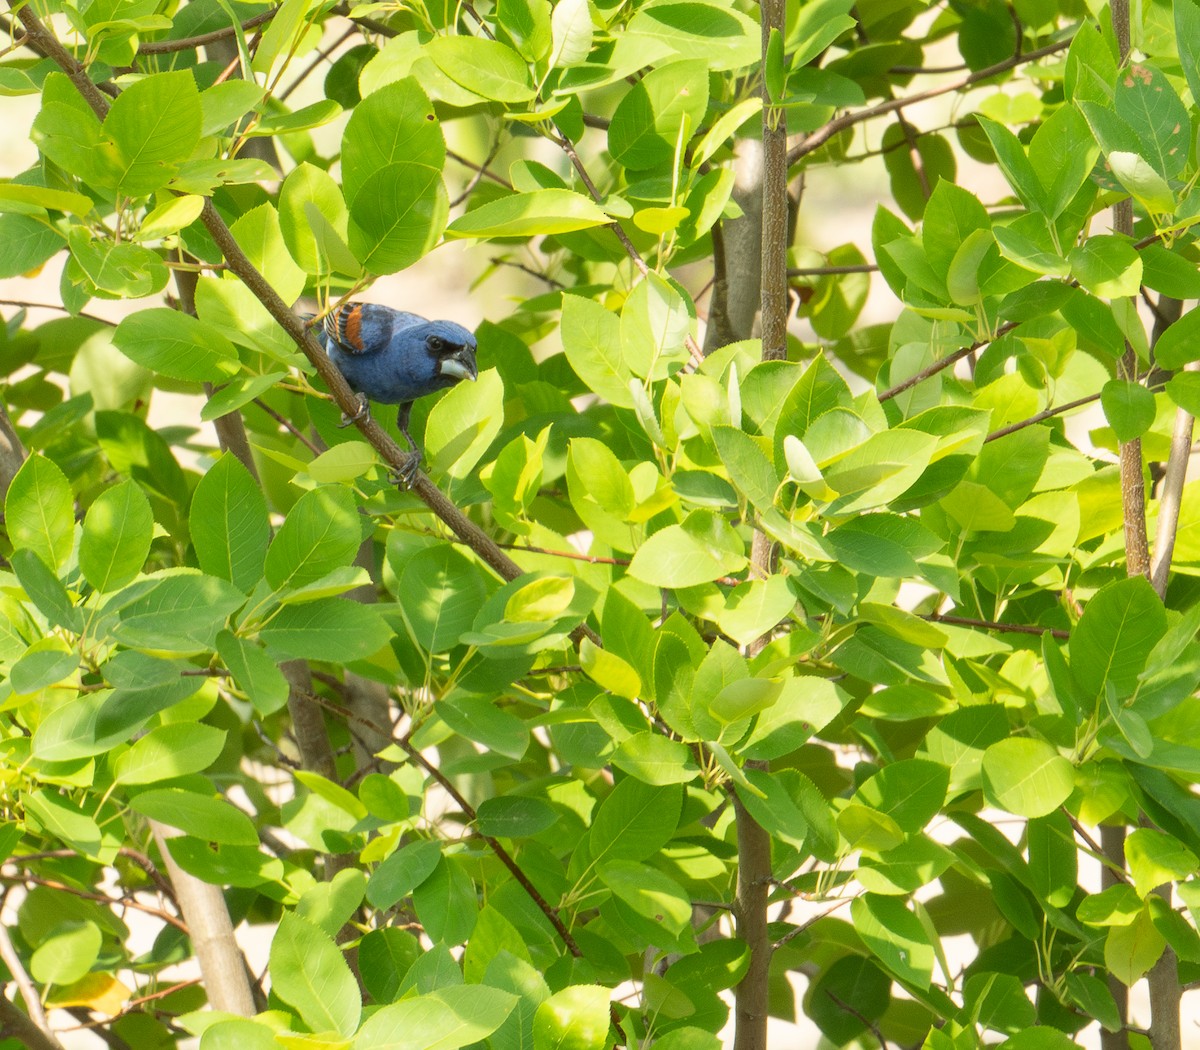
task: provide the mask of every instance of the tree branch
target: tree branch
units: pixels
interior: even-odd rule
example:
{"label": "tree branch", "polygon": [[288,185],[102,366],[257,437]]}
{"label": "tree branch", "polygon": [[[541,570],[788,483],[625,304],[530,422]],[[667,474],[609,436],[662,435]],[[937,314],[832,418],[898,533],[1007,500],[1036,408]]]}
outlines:
{"label": "tree branch", "polygon": [[0,992],[0,1035],[10,1036],[18,1040],[31,1050],[63,1050],[62,1044],[55,1038],[45,1033],[33,1022],[29,1016],[19,1010],[5,995]]}
{"label": "tree branch", "polygon": [[931,89],[888,101],[835,118],[800,141],[788,152],[788,164],[793,164],[822,146],[840,132],[863,122],[945,94],[957,92],[980,81],[988,79],[1027,63],[1068,48],[1072,41],[1068,39],[1056,42],[1034,51],[1016,55],[959,79]]}
{"label": "tree branch", "polygon": [[49,1024],[36,989],[18,954],[10,936],[8,926],[0,920],[0,957],[12,976],[25,1004],[29,1019],[43,1034],[50,1043],[57,1047],[61,1046]]}
{"label": "tree branch", "polygon": [[[734,990],[734,1050],[766,1050],[768,1045],[769,973],[773,948],[767,924],[771,874],[771,837],[744,805],[737,789],[731,787],[737,847],[737,872],[733,909],[736,933],[749,949],[750,959],[745,974]],[[786,109],[772,105],[764,79],[762,86],[762,179],[760,316],[762,329],[762,361],[786,360],[788,307],[787,256],[790,223],[787,184],[787,136]],[[784,33],[785,0],[761,0],[761,53],[765,64],[772,33]],[[751,567],[758,575],[769,576],[774,560],[774,544],[762,530],[755,530],[751,546]],[[764,633],[747,647],[750,658],[764,650],[770,636]],[[746,765],[767,773],[770,764],[761,760],[750,760]]]}
{"label": "tree branch", "polygon": [[[165,54],[196,49],[207,44],[233,36],[237,33],[237,27],[229,26],[217,30],[187,38],[172,40],[151,41],[140,44],[137,50],[137,55]],[[242,31],[254,28],[270,21],[278,14],[280,7],[276,7],[244,21],[239,25]]]}

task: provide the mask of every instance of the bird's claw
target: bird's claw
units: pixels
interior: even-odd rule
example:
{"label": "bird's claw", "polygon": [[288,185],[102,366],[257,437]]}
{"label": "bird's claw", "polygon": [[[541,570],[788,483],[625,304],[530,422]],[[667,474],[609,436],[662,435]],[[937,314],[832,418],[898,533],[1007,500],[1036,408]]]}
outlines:
{"label": "bird's claw", "polygon": [[337,426],[340,429],[350,426],[369,416],[369,401],[365,394],[357,393],[356,396],[358,407],[354,415],[342,414],[341,420]]}
{"label": "bird's claw", "polygon": [[389,471],[389,481],[393,484],[410,490],[413,485],[422,460],[422,453],[414,450],[407,454],[403,463]]}

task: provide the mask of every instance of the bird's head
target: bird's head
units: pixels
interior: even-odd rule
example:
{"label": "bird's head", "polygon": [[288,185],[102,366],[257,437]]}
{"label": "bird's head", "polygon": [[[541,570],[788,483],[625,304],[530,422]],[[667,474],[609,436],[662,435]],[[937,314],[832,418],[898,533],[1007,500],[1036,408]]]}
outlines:
{"label": "bird's head", "polygon": [[445,386],[453,385],[464,378],[475,381],[478,375],[476,357],[477,343],[474,335],[466,328],[456,323],[447,321],[435,321],[428,324],[423,335],[425,347],[434,363],[436,374],[443,379]]}

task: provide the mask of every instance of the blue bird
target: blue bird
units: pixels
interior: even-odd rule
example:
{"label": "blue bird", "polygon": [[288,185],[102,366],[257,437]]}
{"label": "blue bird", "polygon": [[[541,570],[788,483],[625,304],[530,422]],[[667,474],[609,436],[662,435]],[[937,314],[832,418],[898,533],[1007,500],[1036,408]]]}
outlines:
{"label": "blue bird", "polygon": [[398,405],[397,425],[411,446],[410,460],[398,473],[400,479],[410,484],[423,455],[408,430],[411,403],[419,397],[453,386],[462,379],[477,380],[476,337],[462,325],[444,320],[430,321],[420,316],[376,304],[345,303],[324,316],[316,338],[358,396],[359,410],[352,416],[344,416],[341,426],[347,426],[369,413],[368,400]]}

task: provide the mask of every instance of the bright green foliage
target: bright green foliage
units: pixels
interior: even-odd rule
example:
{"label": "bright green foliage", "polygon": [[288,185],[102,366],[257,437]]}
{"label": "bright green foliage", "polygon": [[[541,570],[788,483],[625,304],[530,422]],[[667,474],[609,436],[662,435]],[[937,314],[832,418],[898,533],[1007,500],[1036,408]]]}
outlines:
{"label": "bright green foliage", "polygon": [[[1200,298],[1196,248],[1200,1],[1134,5],[1133,58],[1121,61],[1112,27],[1080,1],[807,0],[764,37],[750,0],[506,0],[469,4],[40,2],[108,101],[99,115],[52,61],[15,47],[0,58],[0,95],[38,95],[35,165],[0,184],[0,278],[62,260],[61,318],[34,326],[20,310],[0,330],[0,399],[27,451],[4,495],[0,556],[0,838],[16,954],[46,1005],[93,1009],[128,1046],[173,1047],[189,1032],[204,1050],[285,1047],[530,1050],[715,1050],[730,1033],[730,994],[768,951],[770,1013],[811,1027],[779,1045],[903,1046],[1056,1050],[1124,1024],[1108,980],[1139,982],[1170,949],[1186,986],[1200,977],[1200,813],[1198,809],[1200,486],[1185,484],[1168,587],[1127,575],[1119,449],[1166,461],[1178,409],[1200,411],[1200,311],[1169,302]],[[310,363],[220,253],[210,205],[271,288],[306,313],[417,264],[450,239],[471,263],[445,302],[494,284],[478,334],[480,376],[414,407],[428,477],[516,562],[514,580],[389,479],[363,435],[343,428]],[[741,189],[763,127],[787,116],[792,178],[891,194],[843,244],[815,245],[803,192],[789,258],[796,313],[784,361],[769,360],[734,308],[760,294],[732,224],[759,203]],[[252,1018],[208,1010],[204,983],[155,994],[192,948],[169,923],[146,949],[118,897],[156,908],[166,864],[223,889],[232,920],[270,941],[267,988]],[[748,944],[734,904],[749,823],[767,833],[768,943]],[[946,90],[952,122],[883,103],[949,80],[912,76],[955,51],[978,80]],[[1102,823],[1127,827],[1122,880],[1102,890],[1085,858]],[[254,462],[211,446],[198,424],[241,421]],[[157,391],[196,394],[195,414],[160,423]],[[110,328],[90,316],[100,300],[144,300]],[[210,52],[187,40],[265,13]],[[1109,206],[1132,200],[1134,235],[1114,231]],[[352,36],[313,68],[307,57],[349,29]],[[965,175],[982,164],[1000,188],[981,192]],[[1169,502],[1148,485],[1151,529]]]}

